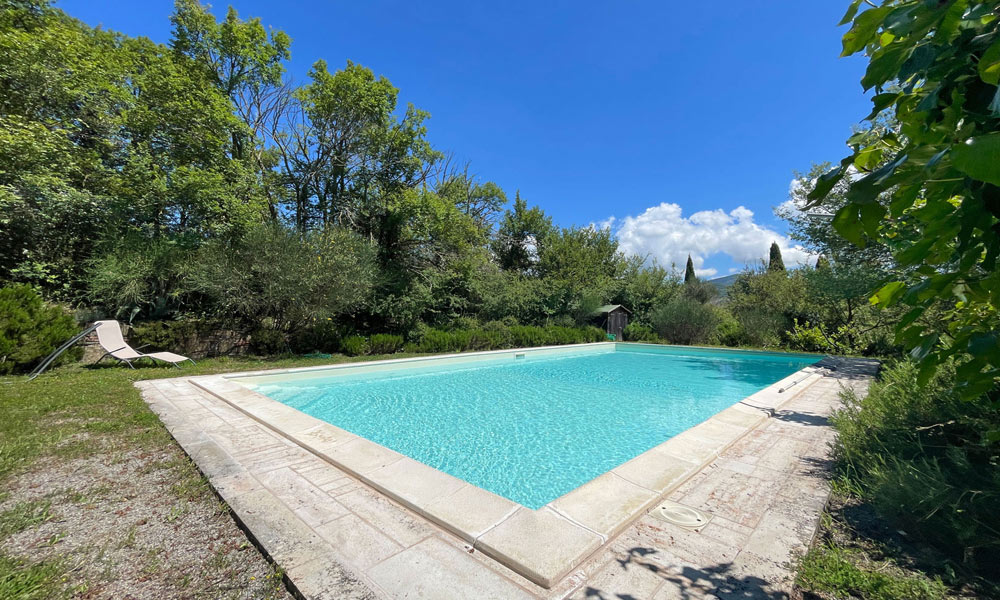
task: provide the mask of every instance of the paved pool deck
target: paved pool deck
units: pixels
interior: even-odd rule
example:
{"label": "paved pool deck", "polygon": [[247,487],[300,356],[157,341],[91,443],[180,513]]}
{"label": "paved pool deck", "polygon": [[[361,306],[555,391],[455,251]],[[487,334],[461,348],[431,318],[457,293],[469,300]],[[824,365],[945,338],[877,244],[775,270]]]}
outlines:
{"label": "paved pool deck", "polygon": [[[829,444],[834,435],[825,418],[838,405],[841,388],[852,388],[863,393],[878,365],[871,360],[826,358],[822,377],[812,377],[773,413],[616,535],[611,537],[569,573],[545,589],[483,554],[470,544],[262,424],[197,385],[198,376],[138,383],[145,399],[233,511],[233,515],[269,558],[285,569],[290,585],[305,598],[781,598],[789,594],[792,575],[788,563],[809,546],[828,496]],[[658,509],[666,501],[706,512],[712,519],[694,531],[660,519]],[[541,547],[559,544],[559,540],[526,540]]]}

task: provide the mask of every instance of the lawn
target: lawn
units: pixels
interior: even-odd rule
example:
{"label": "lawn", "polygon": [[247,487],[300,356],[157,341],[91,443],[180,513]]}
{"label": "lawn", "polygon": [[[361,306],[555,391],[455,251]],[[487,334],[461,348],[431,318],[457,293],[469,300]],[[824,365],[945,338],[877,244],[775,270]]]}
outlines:
{"label": "lawn", "polygon": [[62,367],[29,383],[25,377],[0,377],[0,507],[0,598],[25,600],[74,597],[201,598],[289,598],[278,571],[261,556],[230,517],[226,507],[142,399],[133,383],[140,380],[257,369],[322,365],[374,357],[349,358],[337,355],[331,358],[215,358],[182,368],[148,367],[132,370],[118,365]]}

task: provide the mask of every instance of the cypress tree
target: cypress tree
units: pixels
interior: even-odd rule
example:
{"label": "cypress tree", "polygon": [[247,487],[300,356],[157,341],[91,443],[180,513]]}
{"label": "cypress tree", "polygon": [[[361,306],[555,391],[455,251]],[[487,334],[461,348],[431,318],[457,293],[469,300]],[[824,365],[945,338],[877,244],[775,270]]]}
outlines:
{"label": "cypress tree", "polygon": [[769,272],[786,271],[779,247],[776,242],[772,242],[770,249],[769,261],[767,269]]}
{"label": "cypress tree", "polygon": [[689,283],[697,281],[692,259],[689,253],[687,260],[684,279],[684,283]]}

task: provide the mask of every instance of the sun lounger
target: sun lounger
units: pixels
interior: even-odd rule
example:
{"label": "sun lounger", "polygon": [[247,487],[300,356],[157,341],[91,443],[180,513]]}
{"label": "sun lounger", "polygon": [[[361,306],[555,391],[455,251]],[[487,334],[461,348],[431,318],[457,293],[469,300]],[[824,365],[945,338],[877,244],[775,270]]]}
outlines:
{"label": "sun lounger", "polygon": [[152,360],[159,360],[171,364],[179,368],[178,363],[185,361],[195,362],[191,359],[181,355],[169,352],[161,352],[143,353],[133,348],[124,340],[119,323],[114,320],[96,321],[96,329],[99,343],[106,352],[98,362],[108,355],[133,367],[132,362],[142,358],[148,358]]}

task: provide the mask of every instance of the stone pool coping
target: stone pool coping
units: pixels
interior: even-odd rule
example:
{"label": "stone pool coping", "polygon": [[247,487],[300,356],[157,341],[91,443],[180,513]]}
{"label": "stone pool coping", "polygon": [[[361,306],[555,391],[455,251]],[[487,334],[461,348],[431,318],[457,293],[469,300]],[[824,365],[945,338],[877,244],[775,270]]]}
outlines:
{"label": "stone pool coping", "polygon": [[[824,368],[819,362],[803,368],[536,510],[523,506],[248,389],[234,381],[239,378],[343,370],[384,365],[389,368],[406,363],[443,359],[439,356],[363,362],[338,365],[188,378],[189,382],[279,434],[468,542],[472,547],[544,588],[549,588],[705,466],[785,404],[823,376]],[[542,355],[577,349],[600,351],[634,344],[609,342],[604,343],[443,355],[465,362],[528,353]]]}

